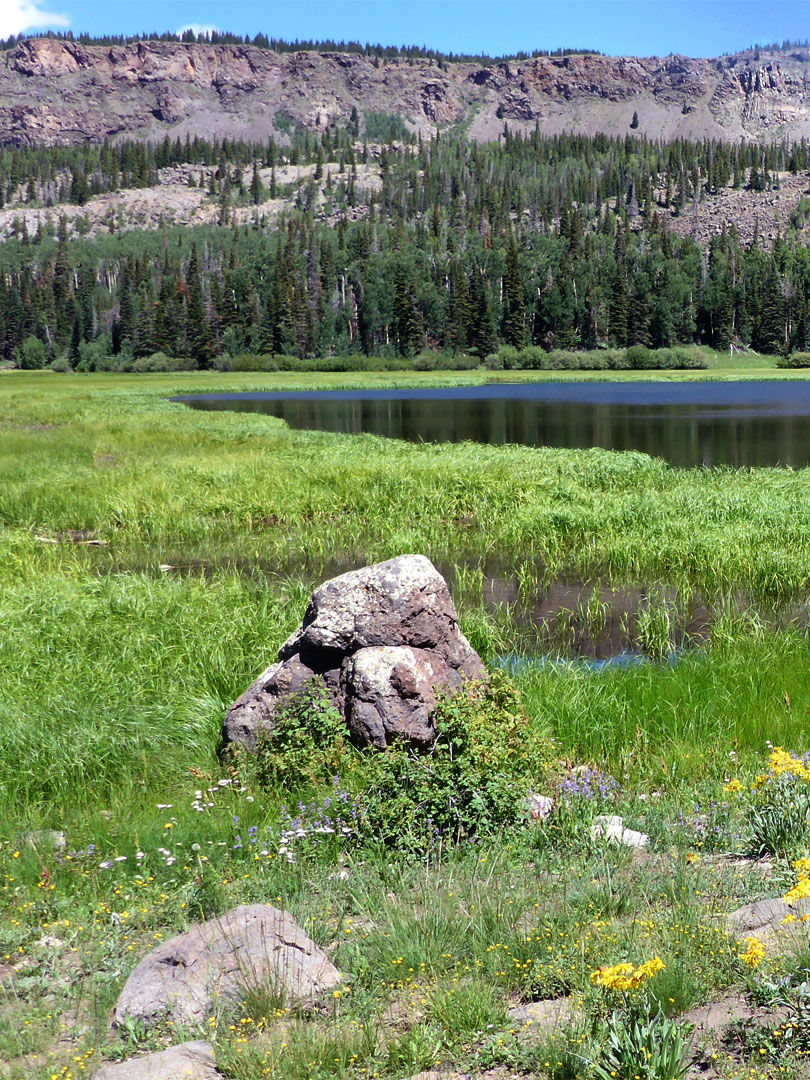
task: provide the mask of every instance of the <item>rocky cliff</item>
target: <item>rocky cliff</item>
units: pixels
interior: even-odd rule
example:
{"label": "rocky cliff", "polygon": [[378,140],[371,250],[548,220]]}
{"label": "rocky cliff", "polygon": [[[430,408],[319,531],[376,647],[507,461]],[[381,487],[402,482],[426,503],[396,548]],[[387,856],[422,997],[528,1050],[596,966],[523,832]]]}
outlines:
{"label": "rocky cliff", "polygon": [[0,55],[0,144],[77,143],[118,136],[152,139],[201,135],[264,140],[271,135],[283,141],[292,120],[311,130],[323,130],[334,121],[346,122],[354,106],[361,116],[370,111],[398,114],[412,130],[428,133],[440,126],[464,123],[472,139],[492,139],[507,121],[511,128],[560,132],[627,134],[634,111],[638,113],[637,133],[655,137],[776,138],[810,136],[810,51],[743,53],[717,59],[629,58],[582,55],[480,65],[380,59],[354,54],[298,52],[280,54],[252,47],[143,42],[121,47],[91,46],[43,38],[28,40]]}

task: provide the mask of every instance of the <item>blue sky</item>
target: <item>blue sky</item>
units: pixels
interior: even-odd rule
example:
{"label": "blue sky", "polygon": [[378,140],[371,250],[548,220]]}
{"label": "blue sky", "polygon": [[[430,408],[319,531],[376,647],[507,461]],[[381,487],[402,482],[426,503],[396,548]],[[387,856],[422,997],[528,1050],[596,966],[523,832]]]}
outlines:
{"label": "blue sky", "polygon": [[677,52],[695,56],[711,56],[740,49],[756,42],[810,38],[810,4],[793,0],[529,0],[297,0],[219,0],[162,0],[0,0],[0,36],[49,28],[101,34],[177,30],[187,25],[210,26],[243,34],[262,32],[282,38],[330,38],[398,44],[421,44],[446,51],[498,54],[562,47],[590,47],[610,54],[661,55]]}

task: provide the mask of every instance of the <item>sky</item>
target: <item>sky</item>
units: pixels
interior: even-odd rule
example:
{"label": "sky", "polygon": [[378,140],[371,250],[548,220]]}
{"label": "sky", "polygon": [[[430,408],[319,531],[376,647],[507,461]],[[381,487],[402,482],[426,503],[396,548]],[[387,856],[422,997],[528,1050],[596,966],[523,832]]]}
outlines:
{"label": "sky", "polygon": [[500,55],[536,49],[591,48],[613,55],[665,55],[679,52],[693,56],[714,56],[743,49],[751,44],[810,38],[810,5],[804,0],[577,0],[297,0],[49,0],[0,0],[0,37],[49,29],[95,34],[130,34],[181,30],[189,26],[225,30],[252,36],[259,32],[286,39],[331,38],[375,43],[424,45],[446,52]]}

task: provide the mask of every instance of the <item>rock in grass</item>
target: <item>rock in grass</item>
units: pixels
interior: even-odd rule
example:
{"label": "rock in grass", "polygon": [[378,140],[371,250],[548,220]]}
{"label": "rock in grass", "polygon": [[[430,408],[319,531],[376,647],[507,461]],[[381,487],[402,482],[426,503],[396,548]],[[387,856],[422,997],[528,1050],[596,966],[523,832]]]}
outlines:
{"label": "rock in grass", "polygon": [[62,853],[66,847],[66,835],[62,830],[42,829],[25,832],[21,836],[21,840],[27,845],[41,852]]}
{"label": "rock in grass", "polygon": [[512,1022],[521,1024],[524,1028],[531,1029],[541,1032],[547,1032],[563,1026],[570,1020],[573,1014],[571,1003],[568,998],[557,998],[540,1000],[519,1005],[508,1009],[507,1016]]}
{"label": "rock in grass", "polygon": [[216,1067],[214,1052],[209,1044],[203,1041],[194,1041],[178,1045],[169,1049],[126,1060],[119,1063],[105,1065],[94,1074],[93,1080],[220,1080],[221,1076]]}
{"label": "rock in grass", "polygon": [[524,802],[524,807],[528,815],[530,822],[543,821],[550,817],[553,811],[554,803],[552,797],[534,793],[530,793],[526,798]]}
{"label": "rock in grass", "polygon": [[356,743],[384,748],[397,740],[428,746],[436,736],[429,720],[437,688],[449,691],[459,688],[463,679],[486,679],[485,666],[459,629],[456,611],[446,582],[428,559],[420,555],[405,555],[327,580],[312,593],[301,626],[280,649],[277,663],[270,665],[228,710],[223,727],[223,741],[254,749],[258,730],[272,731],[277,710],[314,680],[322,686],[332,704],[340,710]]}
{"label": "rock in grass", "polygon": [[739,937],[750,935],[762,938],[766,938],[778,932],[785,932],[794,925],[800,916],[807,915],[810,910],[810,900],[805,899],[788,906],[781,898],[769,898],[743,906],[726,916],[726,920],[730,930]]}
{"label": "rock in grass", "polygon": [[238,1001],[246,989],[262,990],[283,1003],[313,1003],[320,993],[334,987],[342,977],[326,956],[303,932],[289,913],[268,905],[241,905],[220,918],[193,925],[187,932],[163,943],[146,956],[128,978],[115,1007],[114,1022],[121,1026],[128,1018],[148,1025],[164,1017],[180,1023],[201,1023],[209,1017],[219,1001]]}
{"label": "rock in grass", "polygon": [[605,839],[609,842],[634,849],[643,849],[649,846],[649,837],[645,834],[624,827],[622,818],[618,816],[600,815],[595,818],[591,827],[591,839]]}

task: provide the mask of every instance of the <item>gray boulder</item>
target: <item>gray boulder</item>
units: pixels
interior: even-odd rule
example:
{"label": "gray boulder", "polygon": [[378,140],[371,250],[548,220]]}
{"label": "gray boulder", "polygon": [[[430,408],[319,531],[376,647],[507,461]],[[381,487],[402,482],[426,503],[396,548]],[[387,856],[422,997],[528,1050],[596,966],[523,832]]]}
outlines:
{"label": "gray boulder", "polygon": [[405,555],[345,574],[325,582],[312,593],[301,625],[278,652],[278,662],[269,666],[229,709],[223,725],[224,741],[254,749],[258,730],[272,730],[276,711],[313,680],[322,687],[329,701],[343,714],[352,738],[362,745],[387,746],[397,739],[428,746],[435,736],[430,720],[437,688],[450,692],[459,688],[464,679],[486,679],[486,669],[458,627],[457,615],[447,584],[429,560],[422,555]]}
{"label": "gray boulder", "polygon": [[333,988],[340,980],[340,974],[324,954],[297,925],[289,913],[268,905],[241,905],[220,918],[194,925],[186,932],[161,944],[144,958],[128,978],[115,1006],[114,1022],[120,1026],[128,1018],[148,1025],[166,1016],[176,1022],[199,1023],[206,1020],[220,1000],[238,1000],[246,987],[265,987],[287,1003],[312,1003],[321,992]]}
{"label": "gray boulder", "polygon": [[212,1047],[204,1041],[194,1041],[181,1044],[163,1051],[152,1053],[113,1064],[106,1064],[93,1075],[93,1080],[191,1080],[221,1080],[221,1074],[217,1069]]}

